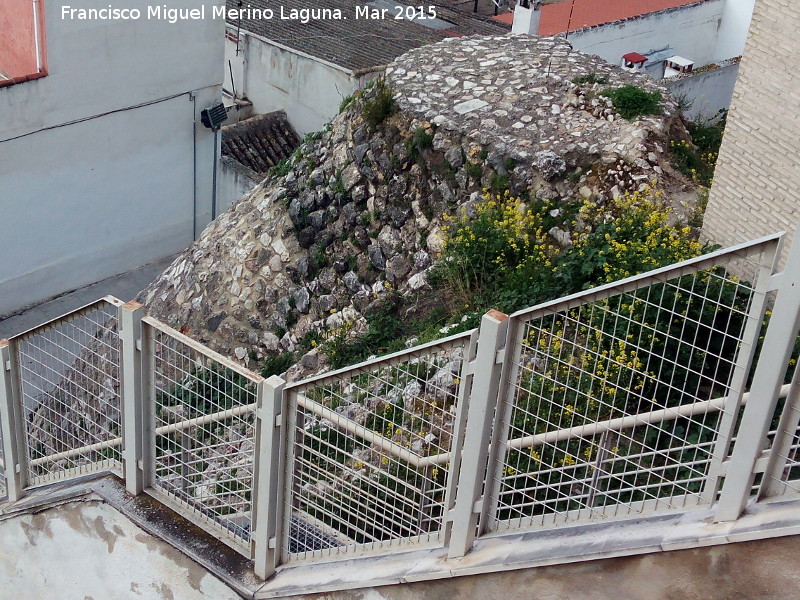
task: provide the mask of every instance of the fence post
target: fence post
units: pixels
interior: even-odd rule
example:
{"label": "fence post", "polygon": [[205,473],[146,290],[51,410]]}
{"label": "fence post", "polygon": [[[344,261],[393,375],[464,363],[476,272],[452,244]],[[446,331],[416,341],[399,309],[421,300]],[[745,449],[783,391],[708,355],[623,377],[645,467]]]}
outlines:
{"label": "fence post", "polygon": [[142,319],[145,308],[137,302],[131,301],[119,307],[118,311],[120,328],[122,384],[121,400],[122,404],[123,435],[124,448],[122,457],[126,490],[133,495],[141,494],[145,486],[144,477],[144,454],[146,429],[144,425],[142,365],[144,346],[142,332]]}
{"label": "fence post", "polygon": [[16,385],[14,381],[13,370],[12,351],[8,340],[4,339],[0,341],[0,425],[2,432],[3,455],[7,495],[9,502],[17,501],[23,496],[27,477],[27,469],[26,462],[27,454],[24,442],[25,433],[21,428],[26,426],[21,414]]}
{"label": "fence post", "polygon": [[743,511],[748,501],[754,477],[754,466],[764,448],[784,377],[800,326],[800,235],[796,235],[791,246],[778,291],[770,322],[768,326],[750,390],[750,400],[746,405],[727,471],[715,517],[715,521],[729,521],[737,519]]}
{"label": "fence post", "polygon": [[284,419],[283,398],[284,380],[274,375],[258,384],[255,436],[255,457],[252,502],[252,513],[251,556],[254,562],[255,575],[265,580],[273,574],[280,560],[281,532],[285,457],[284,438],[281,427]]}
{"label": "fence post", "polygon": [[[465,439],[455,504],[452,514],[453,525],[448,548],[448,558],[463,557],[472,547],[476,533],[477,520],[481,510],[481,496],[488,464],[489,448],[502,370],[502,360],[498,360],[499,354],[505,347],[508,328],[508,316],[496,310],[491,310],[482,317],[479,333],[477,353],[471,370],[472,386],[469,398]],[[455,452],[459,452],[459,447],[454,447]]]}

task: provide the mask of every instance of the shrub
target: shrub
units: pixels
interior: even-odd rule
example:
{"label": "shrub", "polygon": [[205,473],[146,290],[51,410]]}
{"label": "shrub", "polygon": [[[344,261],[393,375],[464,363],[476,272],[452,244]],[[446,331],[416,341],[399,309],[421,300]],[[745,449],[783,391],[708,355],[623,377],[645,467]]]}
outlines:
{"label": "shrub", "polygon": [[525,209],[519,199],[512,198],[507,191],[504,195],[485,194],[483,202],[476,207],[477,213],[475,218],[455,218],[445,214],[445,247],[443,255],[436,265],[430,281],[452,291],[457,306],[468,306],[474,303],[489,305],[496,297],[515,288],[521,278],[526,280],[525,288],[537,287],[551,259],[557,251],[556,247],[547,241],[547,234],[542,228],[542,215],[530,209]]}
{"label": "shrub", "polygon": [[597,83],[604,84],[608,82],[608,78],[605,76],[599,76],[594,71],[588,74],[576,77],[572,79],[572,82],[577,85],[586,84],[592,84]]}
{"label": "shrub", "polygon": [[357,93],[343,97],[340,103],[339,108],[339,113],[344,112],[354,101],[356,99]]}
{"label": "shrub", "polygon": [[[625,195],[600,206],[587,199],[579,209],[574,203],[543,200],[527,206],[509,194],[487,194],[478,206],[475,218],[445,216],[445,248],[428,281],[450,294],[454,306],[475,305],[473,310],[492,307],[509,311],[679,261],[700,254],[704,247],[693,239],[691,228],[669,225],[670,209],[662,202],[660,191],[648,188],[640,192]],[[555,226],[570,227],[564,224],[577,210],[584,223],[598,224],[581,234],[572,236],[572,245],[563,250],[547,233]],[[560,216],[554,218],[550,213],[557,208]]]}
{"label": "shrub", "polygon": [[344,367],[365,359],[372,354],[381,354],[402,349],[406,324],[397,315],[401,300],[399,296],[393,293],[388,295],[366,316],[370,328],[361,336],[353,336],[354,323],[344,323],[339,329],[326,333],[325,338],[324,351],[328,356],[331,367],[335,369]]}
{"label": "shrub", "polygon": [[418,161],[421,154],[424,150],[432,147],[433,143],[433,136],[430,132],[429,134],[424,128],[420,127],[414,131],[414,134],[405,141],[405,145],[406,151],[410,159],[414,161]]}
{"label": "shrub", "polygon": [[306,134],[301,142],[301,146],[302,145],[310,144],[322,138],[325,132],[324,130],[317,130],[319,131],[310,132]]}
{"label": "shrub", "polygon": [[339,194],[349,202],[350,194],[345,187],[343,182],[341,170],[337,170],[335,174],[334,182],[331,186],[331,191],[335,194]]}
{"label": "shrub", "polygon": [[464,165],[464,169],[467,175],[472,178],[478,180],[482,177],[483,173],[483,167],[479,164],[468,162]]}
{"label": "shrub", "polygon": [[689,123],[687,127],[692,138],[691,144],[684,140],[670,140],[671,162],[675,168],[701,185],[707,187],[711,185],[725,126],[725,115],[715,123],[707,124],[696,122]]}
{"label": "shrub", "polygon": [[584,222],[595,223],[594,229],[576,236],[574,244],[559,257],[558,272],[557,276],[562,284],[576,291],[606,282],[610,282],[696,256],[703,252],[703,246],[694,239],[691,228],[669,225],[671,210],[663,201],[663,192],[647,186],[644,190],[626,194],[604,205],[596,204],[590,200],[585,201],[578,212]]}
{"label": "shrub", "polygon": [[641,88],[633,85],[628,85],[606,91],[602,93],[609,97],[619,114],[624,118],[631,121],[643,115],[656,115],[661,113],[661,105],[662,97],[660,92],[647,92]]}
{"label": "shrub", "polygon": [[361,105],[361,114],[368,126],[373,130],[390,116],[394,114],[400,109],[394,100],[392,90],[386,82],[384,78],[380,78],[374,84],[370,93],[366,94]]}
{"label": "shrub", "polygon": [[271,355],[264,359],[260,370],[262,377],[268,377],[272,375],[280,375],[296,363],[296,355],[293,353],[279,353],[281,354]]}
{"label": "shrub", "polygon": [[292,161],[291,157],[282,160],[277,164],[270,168],[269,173],[271,176],[278,177],[282,177],[287,175],[291,169],[292,165]]}
{"label": "shrub", "polygon": [[491,179],[490,186],[491,191],[495,193],[501,193],[510,189],[510,183],[507,175],[498,173],[494,173]]}

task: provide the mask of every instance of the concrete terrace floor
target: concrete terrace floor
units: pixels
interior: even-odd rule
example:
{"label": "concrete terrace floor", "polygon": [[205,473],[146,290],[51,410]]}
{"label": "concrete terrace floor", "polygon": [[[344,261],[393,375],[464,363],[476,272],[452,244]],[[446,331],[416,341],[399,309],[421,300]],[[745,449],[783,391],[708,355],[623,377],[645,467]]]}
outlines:
{"label": "concrete terrace floor", "polygon": [[[286,572],[265,585],[251,574],[246,560],[147,496],[129,497],[114,478],[108,477],[37,493],[13,506],[0,506],[0,600],[90,600],[121,599],[172,600],[262,598],[266,589],[274,589],[270,596],[314,600],[746,600],[800,599],[800,535],[638,555],[532,568],[516,568],[510,563],[505,571],[373,587],[352,588],[315,594],[308,593],[313,575],[294,586],[286,586]],[[364,563],[348,562],[327,566],[347,577],[359,570],[361,579],[380,578],[383,567],[377,558]],[[285,593],[274,593],[283,586]]]}
{"label": "concrete terrace floor", "polygon": [[96,501],[75,501],[32,514],[22,515],[0,522],[0,599],[97,600],[135,598],[142,600],[199,600],[207,598],[218,600],[236,600],[239,595],[199,565],[168,544],[146,533],[109,505]]}

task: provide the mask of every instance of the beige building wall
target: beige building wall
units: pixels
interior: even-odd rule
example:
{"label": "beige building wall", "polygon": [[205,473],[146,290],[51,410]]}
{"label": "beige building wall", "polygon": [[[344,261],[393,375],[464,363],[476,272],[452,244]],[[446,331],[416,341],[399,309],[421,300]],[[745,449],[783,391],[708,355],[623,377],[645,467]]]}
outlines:
{"label": "beige building wall", "polygon": [[[800,220],[800,74],[800,4],[783,0],[758,0],[755,9],[736,85],[703,227],[703,236],[712,242],[727,246],[782,230],[792,233]],[[789,247],[784,244],[784,255]]]}

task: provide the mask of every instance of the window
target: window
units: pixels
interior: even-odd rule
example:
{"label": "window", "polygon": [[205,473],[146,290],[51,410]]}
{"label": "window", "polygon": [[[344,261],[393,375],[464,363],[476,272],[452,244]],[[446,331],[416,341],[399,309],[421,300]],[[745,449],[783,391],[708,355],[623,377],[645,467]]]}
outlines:
{"label": "window", "polygon": [[0,86],[13,84],[41,77],[47,74],[45,43],[44,10],[44,0],[1,0],[0,5]]}

